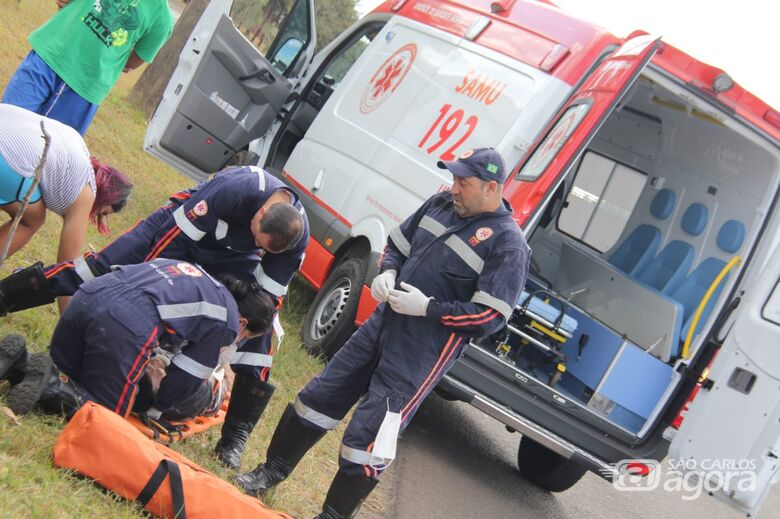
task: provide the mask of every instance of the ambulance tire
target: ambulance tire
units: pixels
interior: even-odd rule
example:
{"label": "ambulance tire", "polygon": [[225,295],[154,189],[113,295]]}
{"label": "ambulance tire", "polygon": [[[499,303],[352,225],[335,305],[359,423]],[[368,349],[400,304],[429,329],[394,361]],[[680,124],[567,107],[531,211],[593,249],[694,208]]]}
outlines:
{"label": "ambulance tire", "polygon": [[355,331],[356,327],[354,323],[367,269],[367,260],[363,258],[351,258],[338,265],[330,274],[323,287],[319,290],[304,319],[302,330],[302,337],[305,349],[313,356],[331,359]]}
{"label": "ambulance tire", "polygon": [[518,467],[523,477],[535,485],[549,492],[561,492],[567,490],[573,486],[583,477],[587,470],[584,466],[574,461],[565,458],[524,435],[520,442],[518,450]]}

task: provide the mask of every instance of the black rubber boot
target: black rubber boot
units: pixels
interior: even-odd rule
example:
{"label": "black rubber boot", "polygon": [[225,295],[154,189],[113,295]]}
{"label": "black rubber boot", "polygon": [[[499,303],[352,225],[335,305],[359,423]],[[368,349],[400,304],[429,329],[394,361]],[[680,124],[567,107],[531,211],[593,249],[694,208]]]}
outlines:
{"label": "black rubber boot", "polygon": [[241,457],[245,444],[256,424],[264,412],[276,388],[272,384],[244,375],[236,374],[231,393],[229,406],[222,429],[222,435],[215,448],[215,453],[222,464],[234,470],[239,470]]}
{"label": "black rubber boot", "polygon": [[45,412],[54,414],[63,412],[69,419],[88,399],[86,392],[76,382],[60,372],[50,357],[47,353],[37,353],[30,356],[23,380],[9,391],[6,398],[7,405],[13,412],[19,415],[28,413],[37,405]]}
{"label": "black rubber boot", "polygon": [[11,334],[0,340],[0,380],[9,380],[12,385],[19,383],[23,378],[28,356],[25,338],[18,334]]}
{"label": "black rubber boot", "polygon": [[326,430],[307,426],[299,418],[292,405],[289,403],[275,430],[267,451],[266,461],[257,466],[253,471],[237,476],[235,482],[245,493],[256,496],[260,496],[288,477],[308,450],[325,434]]}
{"label": "black rubber boot", "polygon": [[20,270],[0,281],[0,316],[4,316],[10,313],[51,303],[55,300],[43,271],[43,264],[39,262],[31,266]]}
{"label": "black rubber boot", "polygon": [[363,476],[349,476],[339,469],[332,483],[325,500],[322,511],[315,519],[350,519],[354,518],[362,503],[378,483],[377,479],[370,478]]}

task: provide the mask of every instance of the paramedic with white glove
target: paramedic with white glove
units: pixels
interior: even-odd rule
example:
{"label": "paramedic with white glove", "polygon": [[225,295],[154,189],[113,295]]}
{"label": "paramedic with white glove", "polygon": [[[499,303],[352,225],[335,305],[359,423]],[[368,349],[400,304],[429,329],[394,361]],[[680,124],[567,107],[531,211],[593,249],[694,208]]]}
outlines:
{"label": "paramedic with white glove", "polygon": [[390,234],[379,274],[372,283],[372,293],[381,303],[367,321],[342,347],[319,375],[307,384],[282,416],[267,451],[266,461],[251,472],[238,476],[235,482],[249,494],[260,495],[288,477],[302,457],[327,431],[336,427],[355,403],[359,403],[343,436],[339,457],[339,469],[327,495],[320,519],[351,518],[376,484],[380,475],[394,457],[397,437],[436,384],[459,357],[471,338],[487,336],[503,328],[526,281],[530,251],[523,235],[513,218],[512,209],[500,194],[508,173],[499,154],[494,150],[485,148],[464,153],[458,161],[438,163],[454,175],[452,191],[434,195]]}

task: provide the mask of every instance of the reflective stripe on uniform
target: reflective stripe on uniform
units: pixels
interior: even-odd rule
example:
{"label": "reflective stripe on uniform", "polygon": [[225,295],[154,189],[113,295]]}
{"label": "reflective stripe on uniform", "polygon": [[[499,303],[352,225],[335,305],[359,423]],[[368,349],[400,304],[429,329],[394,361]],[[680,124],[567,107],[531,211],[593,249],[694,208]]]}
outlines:
{"label": "reflective stripe on uniform", "polygon": [[265,175],[264,170],[256,166],[249,166],[250,170],[258,174],[259,179],[258,180],[258,185],[259,191],[265,191]]}
{"label": "reflective stripe on uniform", "polygon": [[273,363],[273,357],[272,355],[249,352],[236,351],[230,358],[230,364],[238,364],[259,367],[271,367]]}
{"label": "reflective stripe on uniform", "polygon": [[206,233],[198,229],[186,216],[183,205],[181,206],[173,212],[174,219],[178,227],[191,239],[195,241],[199,241],[204,237]]}
{"label": "reflective stripe on uniform", "polygon": [[76,272],[83,281],[86,282],[96,278],[94,275],[86,261],[83,257],[78,257],[74,259],[74,267]]}
{"label": "reflective stripe on uniform", "polygon": [[214,370],[213,368],[204,365],[185,355],[180,353],[173,357],[171,362],[182,370],[195,377],[203,380],[208,379]]}
{"label": "reflective stripe on uniform", "polygon": [[391,231],[389,236],[393,241],[393,242],[401,253],[408,258],[411,252],[411,246],[407,239],[402,233],[400,227],[396,227]]}
{"label": "reflective stripe on uniform", "polygon": [[215,238],[218,240],[225,238],[228,232],[228,225],[224,220],[219,219],[216,226],[215,233]]}
{"label": "reflective stripe on uniform", "polygon": [[422,218],[420,222],[419,227],[432,233],[437,238],[441,236],[445,233],[447,229],[444,225],[432,218],[426,215]]}
{"label": "reflective stripe on uniform", "polygon": [[278,297],[283,297],[287,292],[288,287],[281,284],[275,281],[265,274],[261,264],[258,264],[255,270],[255,277],[257,281],[262,287],[264,289],[270,293]]}
{"label": "reflective stripe on uniform", "polygon": [[157,308],[160,318],[164,320],[197,316],[203,316],[210,317],[217,320],[223,321],[227,321],[227,310],[224,306],[217,305],[203,301],[200,302],[165,305],[158,305]]}
{"label": "reflective stripe on uniform", "polygon": [[373,454],[367,451],[356,449],[348,446],[342,443],[339,453],[340,457],[348,461],[358,465],[368,465],[374,467],[385,465],[391,461]]}
{"label": "reflective stripe on uniform", "polygon": [[293,406],[296,413],[299,417],[323,429],[330,430],[336,428],[339,424],[341,420],[334,419],[316,411],[303,403],[297,395]]}
{"label": "reflective stripe on uniform", "polygon": [[490,307],[496,310],[503,315],[505,319],[509,319],[512,313],[512,307],[504,301],[493,296],[483,291],[476,291],[471,299],[471,302],[482,304]]}
{"label": "reflective stripe on uniform", "polygon": [[484,260],[460,238],[454,235],[451,235],[443,242],[452,250],[473,270],[478,274],[481,274],[484,267]]}

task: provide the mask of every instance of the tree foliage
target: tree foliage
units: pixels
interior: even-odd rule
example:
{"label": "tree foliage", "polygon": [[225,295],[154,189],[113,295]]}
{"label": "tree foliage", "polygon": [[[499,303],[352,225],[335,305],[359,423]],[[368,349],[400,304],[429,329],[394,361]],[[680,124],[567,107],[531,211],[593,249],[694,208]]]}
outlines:
{"label": "tree foliage", "polygon": [[[295,0],[235,0],[231,10],[231,16],[235,24],[260,51],[265,54],[276,36],[284,19],[293,7]],[[358,19],[355,9],[355,0],[318,0],[314,3],[316,7],[317,39],[317,50],[321,49]]]}

